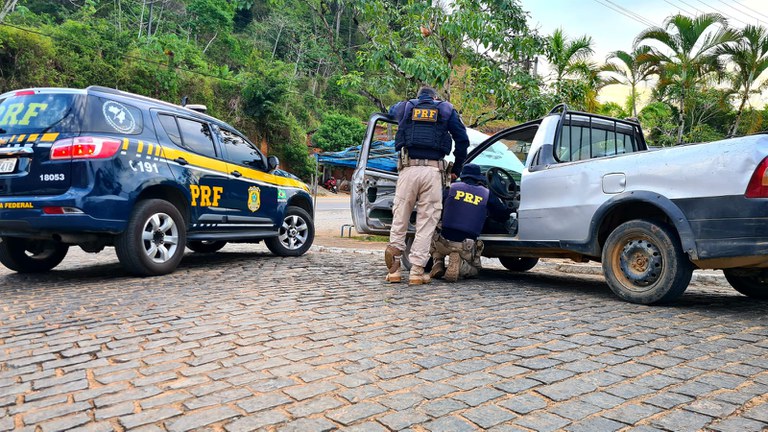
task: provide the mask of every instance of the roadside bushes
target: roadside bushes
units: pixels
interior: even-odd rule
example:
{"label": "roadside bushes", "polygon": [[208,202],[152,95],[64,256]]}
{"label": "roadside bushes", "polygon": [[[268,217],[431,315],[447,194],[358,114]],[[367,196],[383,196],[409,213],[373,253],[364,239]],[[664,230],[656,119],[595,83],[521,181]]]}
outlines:
{"label": "roadside bushes", "polygon": [[365,134],[365,128],[360,120],[340,114],[331,113],[324,116],[322,123],[312,138],[315,145],[325,151],[338,151],[361,143]]}

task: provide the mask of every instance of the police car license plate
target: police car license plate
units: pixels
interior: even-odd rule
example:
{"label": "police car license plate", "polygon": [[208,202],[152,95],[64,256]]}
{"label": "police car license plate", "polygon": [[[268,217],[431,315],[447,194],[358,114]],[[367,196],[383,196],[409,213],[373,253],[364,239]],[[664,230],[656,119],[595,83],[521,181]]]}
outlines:
{"label": "police car license plate", "polygon": [[13,172],[16,166],[17,159],[15,158],[12,158],[8,159],[0,159],[0,173],[9,173]]}

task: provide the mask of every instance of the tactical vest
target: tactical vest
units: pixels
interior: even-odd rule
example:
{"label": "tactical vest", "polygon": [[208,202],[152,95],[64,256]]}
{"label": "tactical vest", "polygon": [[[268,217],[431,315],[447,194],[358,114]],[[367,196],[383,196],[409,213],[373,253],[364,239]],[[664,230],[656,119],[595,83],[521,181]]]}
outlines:
{"label": "tactical vest", "polygon": [[443,227],[464,232],[470,234],[470,237],[475,238],[481,233],[487,214],[487,205],[490,192],[486,187],[478,185],[472,185],[461,182],[457,182],[452,184],[447,198],[444,204]]}
{"label": "tactical vest", "polygon": [[441,101],[412,99],[406,102],[402,116],[399,120],[395,141],[395,145],[398,150],[403,147],[439,150],[445,155],[450,154],[452,143],[448,136],[448,121],[453,111],[453,106],[448,102]]}

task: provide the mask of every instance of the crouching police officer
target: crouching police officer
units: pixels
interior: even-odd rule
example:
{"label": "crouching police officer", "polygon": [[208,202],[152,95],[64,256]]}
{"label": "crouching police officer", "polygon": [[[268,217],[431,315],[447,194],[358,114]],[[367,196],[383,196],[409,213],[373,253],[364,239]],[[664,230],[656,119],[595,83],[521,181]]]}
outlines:
{"label": "crouching police officer", "polygon": [[[459,181],[452,184],[445,199],[441,232],[434,234],[431,252],[434,264],[430,275],[435,278],[443,277],[447,281],[454,282],[460,278],[475,277],[481,267],[481,256],[484,245],[477,238],[481,232],[487,216],[500,221],[508,220],[511,210],[485,186],[486,179],[482,174],[478,165],[468,164],[462,168]],[[448,255],[449,263],[446,270],[444,259]]]}
{"label": "crouching police officer", "polygon": [[436,91],[429,87],[422,87],[418,93],[418,98],[397,103],[388,113],[398,121],[398,128],[395,139],[395,148],[400,154],[398,166],[399,175],[396,187],[393,209],[393,217],[389,243],[385,251],[385,261],[388,271],[386,282],[401,282],[400,259],[405,248],[405,242],[411,213],[415,205],[417,210],[416,231],[409,258],[412,265],[409,276],[409,284],[422,284],[430,282],[430,276],[423,270],[429,258],[430,244],[442,210],[442,193],[447,166],[443,158],[451,152],[452,145],[451,136],[456,145],[453,151],[456,171],[461,167],[466,156],[469,143],[465,128],[457,112],[449,102],[439,101]]}

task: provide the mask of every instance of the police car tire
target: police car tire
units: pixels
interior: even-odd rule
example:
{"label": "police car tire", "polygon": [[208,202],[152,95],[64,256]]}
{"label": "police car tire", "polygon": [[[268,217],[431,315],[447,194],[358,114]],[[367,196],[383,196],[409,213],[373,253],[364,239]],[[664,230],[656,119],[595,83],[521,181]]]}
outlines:
{"label": "police car tire", "polygon": [[[121,264],[129,273],[139,276],[156,276],[171,273],[177,268],[183,256],[186,243],[186,230],[184,220],[177,208],[169,202],[158,199],[148,199],[137,203],[129,220],[125,231],[116,238],[115,247],[118,258]],[[170,217],[178,230],[177,246],[171,257],[163,263],[153,262],[148,255],[143,242],[142,236],[144,228],[152,216],[164,214]]]}
{"label": "police car tire", "polygon": [[189,241],[186,246],[194,252],[199,253],[213,253],[218,251],[224,247],[228,243],[225,241]]}
{"label": "police car tire", "polygon": [[[265,239],[265,243],[268,249],[274,254],[278,256],[300,256],[307,252],[312,245],[315,233],[314,223],[310,215],[302,208],[295,206],[289,206],[286,211],[282,226],[279,229],[279,236]],[[293,233],[287,231],[294,227],[297,223],[300,231],[306,231],[306,237],[300,247],[293,249],[286,246],[283,241]]]}
{"label": "police car tire", "polygon": [[61,263],[67,254],[69,246],[60,242],[22,239],[24,238],[3,237],[0,243],[0,262],[9,269],[21,273],[40,273],[49,271]]}
{"label": "police car tire", "polygon": [[499,257],[500,263],[507,269],[511,271],[520,272],[528,271],[537,265],[539,259],[534,257]]}

